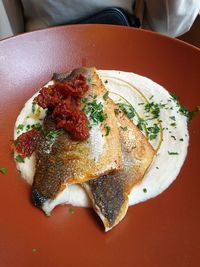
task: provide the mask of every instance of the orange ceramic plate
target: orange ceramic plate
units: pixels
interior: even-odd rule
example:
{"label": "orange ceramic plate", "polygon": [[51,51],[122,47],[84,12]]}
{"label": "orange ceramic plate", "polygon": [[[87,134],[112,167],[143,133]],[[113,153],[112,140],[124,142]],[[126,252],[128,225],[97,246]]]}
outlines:
{"label": "orange ceramic plate", "polygon": [[89,25],[69,26],[58,27],[26,34],[9,39],[0,42],[0,167],[7,167],[6,175],[0,174],[0,266],[4,267],[61,266],[159,266],[200,266],[200,260],[200,177],[199,173],[200,147],[200,141],[199,114],[190,125],[190,144],[188,156],[178,178],[164,193],[152,200],[130,207],[125,220],[110,232],[105,233],[99,219],[91,209],[75,208],[73,214],[69,214],[69,207],[65,206],[57,207],[50,218],[45,216],[42,212],[31,204],[30,195],[30,188],[23,179],[18,179],[19,175],[16,170],[10,149],[10,141],[13,135],[13,129],[16,118],[24,103],[38,89],[51,78],[53,72],[60,72],[82,66],[95,66],[99,69],[113,69],[134,72],[149,77],[180,97],[182,103],[190,108],[200,104],[199,72],[200,68],[200,50],[182,42],[153,33],[136,29],[112,26]]}

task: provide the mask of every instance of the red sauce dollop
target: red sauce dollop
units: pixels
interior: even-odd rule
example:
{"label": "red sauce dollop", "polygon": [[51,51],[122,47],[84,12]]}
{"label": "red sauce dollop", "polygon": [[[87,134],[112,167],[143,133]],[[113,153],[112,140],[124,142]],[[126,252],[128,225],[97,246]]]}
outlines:
{"label": "red sauce dollop", "polygon": [[80,111],[79,107],[81,102],[81,99],[88,89],[88,85],[87,85],[85,77],[82,75],[77,75],[72,81],[64,82],[55,82],[55,84],[47,87],[43,87],[40,91],[39,95],[35,99],[36,103],[43,108],[49,108],[52,112],[52,117],[55,121],[57,129],[62,128],[69,132],[72,137],[77,140],[85,140],[89,135],[88,121],[86,116],[84,112]]}
{"label": "red sauce dollop", "polygon": [[14,142],[14,148],[17,153],[20,154],[23,158],[31,156],[32,154],[35,150],[37,146],[38,142],[40,139],[41,135],[39,131],[33,128],[33,129],[25,133],[22,133]]}

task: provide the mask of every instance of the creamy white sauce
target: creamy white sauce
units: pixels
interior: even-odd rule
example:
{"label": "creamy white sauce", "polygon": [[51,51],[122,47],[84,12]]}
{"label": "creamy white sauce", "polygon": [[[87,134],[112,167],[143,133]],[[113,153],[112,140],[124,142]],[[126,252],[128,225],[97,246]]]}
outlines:
{"label": "creamy white sauce", "polygon": [[[178,112],[178,108],[175,102],[171,98],[168,92],[160,85],[145,77],[131,73],[119,71],[97,71],[107,89],[110,91],[109,96],[115,101],[119,101],[120,97],[124,102],[123,98],[133,105],[138,114],[141,118],[145,118],[144,105],[145,101],[166,104],[161,110],[160,115],[161,125],[164,130],[151,143],[156,150],[159,146],[160,140],[163,139],[151,166],[140,184],[134,186],[129,198],[129,205],[135,204],[156,196],[164,191],[176,178],[180,170],[186,156],[189,139],[187,127],[187,119]],[[50,213],[53,208],[59,204],[71,204],[75,206],[87,207],[90,206],[90,201],[83,188],[79,185],[70,185],[53,201],[46,202],[43,208],[46,213]],[[46,112],[37,106],[36,108],[40,110],[39,115],[35,116],[32,112],[32,102],[37,92],[24,106],[16,121],[14,132],[14,140],[25,130],[21,131],[17,135],[17,126],[21,124],[25,125],[24,129],[29,124],[42,123],[45,116]],[[16,162],[18,170],[20,170],[23,177],[31,186],[35,170],[35,155],[33,154],[29,159],[25,159],[25,163],[20,163]],[[102,137],[94,135],[99,132],[97,129],[93,129],[90,133],[91,142],[95,144],[93,150],[94,157],[97,161],[103,147]],[[152,126],[156,122],[150,119],[148,127]],[[169,155],[169,152],[179,153],[176,155]],[[174,121],[177,126],[170,126]],[[171,119],[175,117],[175,121]]]}

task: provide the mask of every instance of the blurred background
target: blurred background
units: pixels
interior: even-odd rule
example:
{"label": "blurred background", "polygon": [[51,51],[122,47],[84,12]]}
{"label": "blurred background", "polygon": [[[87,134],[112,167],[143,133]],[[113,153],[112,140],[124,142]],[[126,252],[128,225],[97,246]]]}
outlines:
{"label": "blurred background", "polygon": [[199,14],[196,19],[194,23],[189,31],[183,35],[177,38],[191,44],[198,47],[199,49],[200,47],[200,14]]}
{"label": "blurred background", "polygon": [[[22,17],[22,9],[23,9],[20,1],[12,0],[0,0],[0,39],[9,36],[13,35],[13,29],[15,34],[22,32],[23,32],[24,28],[24,21]],[[200,12],[189,31],[182,35],[178,37],[177,38],[193,45],[200,48]],[[140,2],[138,10],[140,11],[140,9],[144,12],[144,4],[141,8],[140,4],[145,1],[141,0],[136,2]],[[196,5],[200,4],[200,0],[195,0]],[[40,1],[38,0],[38,4],[40,3],[44,4],[45,2],[44,0]],[[53,2],[52,0],[54,7],[59,3],[55,1]],[[30,4],[29,0],[24,1],[28,3]],[[135,15],[140,15],[141,11],[139,13]],[[34,27],[36,28],[40,28],[36,25],[33,25],[38,27]],[[187,11],[186,15],[190,14]],[[32,24],[36,23],[33,20]],[[188,5],[189,4],[189,0],[188,0],[187,4]],[[122,2],[126,4],[126,1]],[[49,4],[50,3],[52,2],[49,0]],[[197,9],[197,14],[199,9]],[[71,5],[74,2],[72,1]],[[20,14],[21,11],[21,16]]]}

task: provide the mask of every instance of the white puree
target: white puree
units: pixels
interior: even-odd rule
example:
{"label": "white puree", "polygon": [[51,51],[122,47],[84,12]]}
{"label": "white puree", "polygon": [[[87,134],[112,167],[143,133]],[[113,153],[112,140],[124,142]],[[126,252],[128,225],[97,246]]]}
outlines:
{"label": "white puree", "polygon": [[[135,204],[156,196],[164,191],[176,178],[180,170],[186,156],[189,139],[187,127],[187,121],[186,117],[177,112],[178,108],[173,100],[171,102],[169,93],[160,85],[145,77],[131,73],[119,71],[98,71],[100,77],[109,91],[115,93],[115,94],[110,93],[109,96],[118,102],[120,97],[116,95],[116,93],[130,102],[141,117],[144,117],[144,105],[138,104],[146,101],[142,95],[143,93],[149,102],[162,103],[166,103],[167,105],[161,109],[160,118],[162,120],[163,134],[163,140],[151,166],[150,167],[141,183],[135,186],[132,191],[129,198],[129,205]],[[90,206],[90,202],[83,188],[78,185],[70,185],[53,201],[46,202],[43,208],[48,214],[57,204],[71,204],[75,206],[79,206],[86,207]],[[28,100],[17,119],[14,131],[14,139],[16,139],[18,135],[16,129],[19,124],[24,124],[25,126],[29,124],[34,124],[42,121],[45,115],[45,111],[43,110],[37,119],[32,113],[32,102],[35,96],[34,96],[29,100]],[[35,170],[35,155],[33,154],[30,159],[25,159],[25,163],[17,163],[17,167],[21,172],[22,176],[31,186]],[[96,156],[102,151],[98,148],[103,145],[100,139],[97,145],[95,142],[96,135],[94,137],[91,131],[91,136],[94,140],[95,147],[97,147]],[[157,149],[161,135],[159,135],[157,139],[152,141],[152,145]],[[169,125],[174,122],[170,117],[172,117],[175,116],[176,127]],[[178,153],[178,155],[169,155],[168,151]],[[137,88],[135,91],[132,86]],[[30,119],[26,117],[30,115]],[[142,190],[146,188],[145,192]]]}

